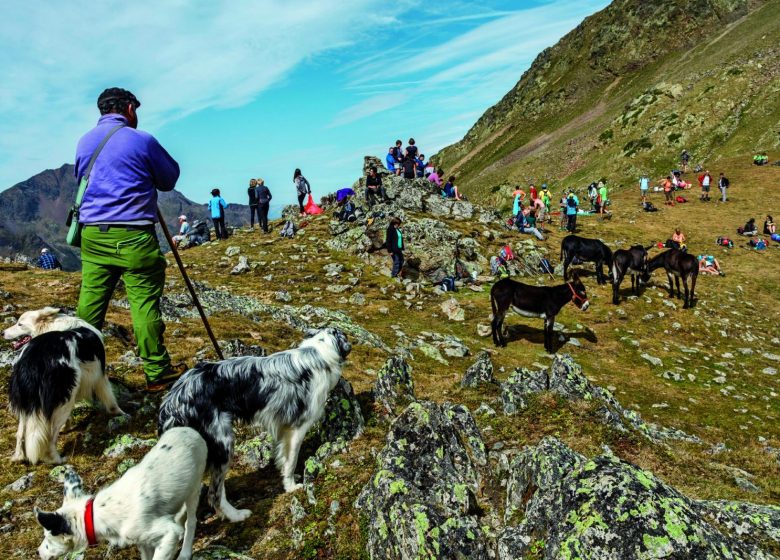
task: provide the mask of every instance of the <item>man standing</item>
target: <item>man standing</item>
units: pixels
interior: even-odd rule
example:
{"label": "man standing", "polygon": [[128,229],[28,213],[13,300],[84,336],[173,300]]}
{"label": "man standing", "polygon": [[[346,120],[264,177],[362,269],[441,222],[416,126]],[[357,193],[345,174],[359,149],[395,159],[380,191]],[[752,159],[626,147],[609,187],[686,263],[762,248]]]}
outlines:
{"label": "man standing", "polygon": [[702,192],[701,201],[710,201],[710,190],[712,178],[708,170],[706,170],[703,176],[701,182],[702,188]]}
{"label": "man standing", "polygon": [[228,237],[225,225],[225,216],[224,212],[227,206],[227,204],[222,197],[219,189],[216,188],[211,191],[212,199],[207,203],[215,230],[215,235],[217,239],[227,239]]}
{"label": "man standing", "polygon": [[258,218],[258,223],[260,223],[257,194],[257,183],[256,179],[252,178],[249,182],[248,192],[248,203],[250,210],[250,229],[254,228],[255,215],[257,214]]}
{"label": "man standing", "polygon": [[80,210],[79,222],[83,225],[81,246],[82,280],[77,315],[98,329],[102,327],[109,302],[120,277],[124,281],[131,312],[134,332],[149,391],[161,391],[183,372],[184,367],[171,367],[171,361],[163,341],[164,325],[159,306],[165,280],[166,261],[161,252],[155,231],[157,220],[157,191],[172,191],[179,176],[179,166],[152,135],[137,130],[139,101],[131,92],[120,88],[108,88],[100,95],[97,102],[101,115],[96,127],[84,135],[77,145],[75,175],[78,183],[85,174],[92,155],[108,134],[118,128],[95,160]]}
{"label": "man standing", "polygon": [[566,229],[571,233],[576,233],[576,222],[579,203],[578,197],[571,191],[566,198],[566,207],[567,225]]}
{"label": "man standing", "polygon": [[647,201],[647,195],[649,188],[649,176],[642,174],[644,175],[640,176],[639,183],[641,198],[643,206]]}
{"label": "man standing", "polygon": [[393,264],[390,277],[397,278],[401,271],[404,261],[403,249],[404,249],[403,235],[400,228],[401,222],[400,218],[393,216],[390,221],[386,233],[386,247],[391,256]]}
{"label": "man standing", "polygon": [[264,233],[269,233],[268,224],[268,216],[270,204],[272,197],[271,192],[265,184],[263,179],[260,178],[256,180],[257,186],[257,199],[259,214],[259,226]]}
{"label": "man standing", "polygon": [[725,177],[724,173],[720,173],[718,184],[720,190],[722,195],[721,202],[725,203],[727,200],[727,190],[730,184],[729,178]]}
{"label": "man standing", "polygon": [[50,270],[61,269],[62,267],[57,258],[50,252],[48,248],[44,248],[41,250],[41,254],[38,261],[38,267],[45,270]]}
{"label": "man standing", "polygon": [[597,197],[597,202],[599,210],[599,215],[603,216],[605,212],[605,208],[609,202],[608,193],[608,189],[604,181],[600,182],[599,181],[599,185]]}

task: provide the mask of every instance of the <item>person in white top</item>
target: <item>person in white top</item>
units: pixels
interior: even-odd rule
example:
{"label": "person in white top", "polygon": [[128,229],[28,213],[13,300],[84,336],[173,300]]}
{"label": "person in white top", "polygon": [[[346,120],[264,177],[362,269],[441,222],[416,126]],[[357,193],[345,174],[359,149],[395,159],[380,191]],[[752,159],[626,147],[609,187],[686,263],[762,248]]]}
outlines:
{"label": "person in white top", "polygon": [[173,236],[172,238],[174,245],[178,247],[179,243],[185,238],[190,231],[190,226],[187,220],[186,215],[180,215],[178,219],[180,226],[179,230],[179,234]]}

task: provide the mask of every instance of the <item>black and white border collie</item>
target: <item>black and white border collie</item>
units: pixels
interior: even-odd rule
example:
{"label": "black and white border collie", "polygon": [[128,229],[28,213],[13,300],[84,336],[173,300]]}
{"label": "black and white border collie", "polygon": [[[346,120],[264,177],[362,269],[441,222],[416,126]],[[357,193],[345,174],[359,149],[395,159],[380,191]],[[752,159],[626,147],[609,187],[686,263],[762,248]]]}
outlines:
{"label": "black and white border collie", "polygon": [[81,479],[73,470],[67,470],[64,475],[64,503],[56,512],[34,511],[37,521],[44,529],[44,538],[38,549],[41,560],[52,560],[74,551],[83,551],[89,546],[104,542],[120,548],[135,545],[139,550],[142,560],[172,560],[181,540],[184,540],[178,560],[189,560],[192,556],[192,549],[196,526],[196,513],[207,456],[206,444],[196,431],[188,428],[175,428],[165,433],[139,464],[131,468],[117,481],[100,491],[93,497],[84,492]]}
{"label": "black and white border collie", "polygon": [[212,363],[202,363],[187,371],[173,386],[161,404],[158,427],[160,434],[175,426],[187,426],[195,429],[203,436],[208,447],[208,466],[210,474],[209,503],[220,515],[232,522],[244,521],[251,513],[250,509],[236,510],[226,499],[224,484],[234,446],[233,420],[262,427],[271,435],[276,443],[276,463],[281,472],[285,491],[289,492],[301,487],[295,483],[294,472],[301,444],[308,430],[321,417],[329,393],[339,380],[343,363],[351,350],[351,346],[343,332],[335,328],[327,328],[302,341],[298,348],[276,353],[267,357],[240,357]]}
{"label": "black and white border collie", "polygon": [[15,324],[4,331],[4,339],[15,340],[14,348],[23,348],[14,364],[9,386],[9,406],[13,414],[19,418],[16,446],[12,461],[28,460],[32,465],[41,462],[60,464],[64,461],[57,451],[57,439],[76,402],[96,395],[111,415],[124,414],[118,405],[105,372],[105,351],[101,333],[82,319],[59,313],[59,309],[47,307],[42,309],[23,313]]}

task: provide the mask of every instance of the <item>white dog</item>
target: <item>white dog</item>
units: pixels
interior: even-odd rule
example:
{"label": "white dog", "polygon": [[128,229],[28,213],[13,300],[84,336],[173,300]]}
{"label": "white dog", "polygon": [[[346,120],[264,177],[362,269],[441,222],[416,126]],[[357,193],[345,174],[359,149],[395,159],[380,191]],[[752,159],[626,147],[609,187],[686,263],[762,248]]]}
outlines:
{"label": "white dog", "polygon": [[[107,542],[116,547],[137,546],[142,560],[172,560],[183,535],[183,543],[178,560],[189,560],[192,555],[192,548],[197,520],[196,513],[207,456],[206,443],[196,431],[189,428],[173,428],[165,433],[139,464],[131,468],[118,480],[92,497],[84,493],[81,480],[75,472],[66,470],[63,506],[54,512],[35,510],[36,519],[44,529],[44,539],[37,551],[42,560],[52,560],[72,551],[80,551],[100,542]],[[186,513],[186,526],[181,526]]]}
{"label": "white dog", "polygon": [[208,447],[208,461],[210,476],[209,503],[216,511],[232,522],[242,521],[251,514],[250,509],[237,510],[226,500],[224,482],[232,454],[234,441],[233,420],[264,427],[277,443],[276,463],[281,472],[285,491],[289,492],[301,487],[294,481],[294,473],[300,448],[307,431],[322,416],[328,395],[338,382],[343,364],[352,348],[343,332],[334,328],[326,328],[306,339],[295,349],[279,352],[267,357],[240,357],[213,363],[202,363],[185,373],[173,386],[161,404],[158,427],[160,433],[178,426],[188,426],[197,430],[204,438]]}
{"label": "white dog", "polygon": [[23,313],[16,324],[4,331],[4,337],[9,340],[18,339],[14,344],[15,349],[24,347],[14,364],[9,386],[9,403],[12,413],[19,418],[16,447],[12,460],[17,461],[29,460],[33,465],[38,462],[61,463],[62,459],[57,450],[57,439],[76,402],[96,395],[111,415],[124,414],[118,405],[105,372],[105,350],[101,333],[82,319],[59,313],[59,309],[48,307]]}

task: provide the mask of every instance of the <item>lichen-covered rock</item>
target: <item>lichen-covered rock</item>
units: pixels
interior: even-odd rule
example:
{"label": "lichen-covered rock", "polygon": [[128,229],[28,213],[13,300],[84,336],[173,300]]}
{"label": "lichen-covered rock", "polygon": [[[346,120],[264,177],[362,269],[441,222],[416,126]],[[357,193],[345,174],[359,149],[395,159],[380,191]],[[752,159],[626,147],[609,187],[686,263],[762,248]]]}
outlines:
{"label": "lichen-covered rock", "polygon": [[553,559],[568,558],[596,559],[611,558],[624,560],[658,558],[744,559],[763,559],[774,558],[770,554],[747,542],[739,535],[722,531],[705,519],[696,503],[645,471],[610,454],[587,460],[552,438],[547,438],[538,446],[525,449],[513,463],[507,499],[507,510],[515,511],[526,500],[523,520],[516,527],[509,527],[499,536],[498,549],[500,560],[529,556],[533,549],[535,558]]}
{"label": "lichen-covered rock", "polygon": [[242,441],[235,446],[235,454],[240,462],[250,468],[257,470],[263,469],[271,464],[274,460],[275,444],[272,437],[267,432],[263,432],[258,435]]}
{"label": "lichen-covered rock", "polygon": [[674,428],[666,428],[644,421],[637,412],[625,409],[608,390],[593,384],[583,375],[581,367],[567,354],[557,354],[549,369],[535,371],[517,368],[505,382],[501,384],[503,407],[506,414],[514,414],[527,407],[527,396],[549,390],[567,399],[591,401],[597,404],[596,413],[604,423],[619,431],[627,431],[631,426],[650,440],[658,442],[670,439],[701,443],[699,438]]}
{"label": "lichen-covered rock", "polygon": [[362,433],[365,425],[359,402],[350,383],[342,376],[329,395],[325,405],[325,411],[317,429],[317,433],[321,444],[330,443],[329,455],[337,452]]}
{"label": "lichen-covered rock", "polygon": [[233,339],[225,342],[220,341],[220,347],[225,358],[229,358],[245,356],[250,356],[259,357],[266,356],[266,350],[257,345],[248,345],[239,339]]}
{"label": "lichen-covered rock", "polygon": [[411,402],[415,401],[414,384],[411,373],[412,369],[402,357],[397,356],[388,359],[378,373],[374,388],[374,398],[376,403],[382,407],[384,414],[392,418],[403,408]]}
{"label": "lichen-covered rock", "polygon": [[243,255],[239,257],[239,261],[237,265],[229,272],[233,275],[237,275],[245,273],[250,271],[250,268],[247,257]]}
{"label": "lichen-covered rock", "polygon": [[773,541],[780,544],[780,506],[755,504],[747,502],[720,500],[722,501],[697,501],[696,505],[702,514],[715,522],[715,524],[729,533],[738,537],[753,545],[760,546],[763,541]]}
{"label": "lichen-covered rock", "polygon": [[476,387],[481,384],[496,384],[497,382],[493,374],[493,365],[490,356],[487,352],[483,351],[478,354],[474,363],[467,369],[461,382],[461,387]]}
{"label": "lichen-covered rock", "polygon": [[131,451],[137,449],[147,449],[153,447],[157,442],[155,438],[145,439],[141,439],[130,434],[124,434],[113,439],[103,451],[103,455],[111,458],[121,457]]}
{"label": "lichen-covered rock", "polygon": [[461,322],[465,320],[465,312],[460,306],[458,302],[455,298],[450,298],[441,303],[441,309],[447,318],[454,321]]}
{"label": "lichen-covered rock", "polygon": [[[387,445],[377,457],[377,470],[358,497],[356,505],[367,518],[369,531],[367,547],[370,558],[383,560],[420,558],[433,559],[489,559],[489,544],[475,512],[479,510],[475,495],[479,492],[481,477],[478,467],[485,462],[484,447],[473,419],[464,407],[441,406],[431,402],[413,402],[393,423],[387,437]],[[468,426],[467,432],[460,431],[463,425]]]}

